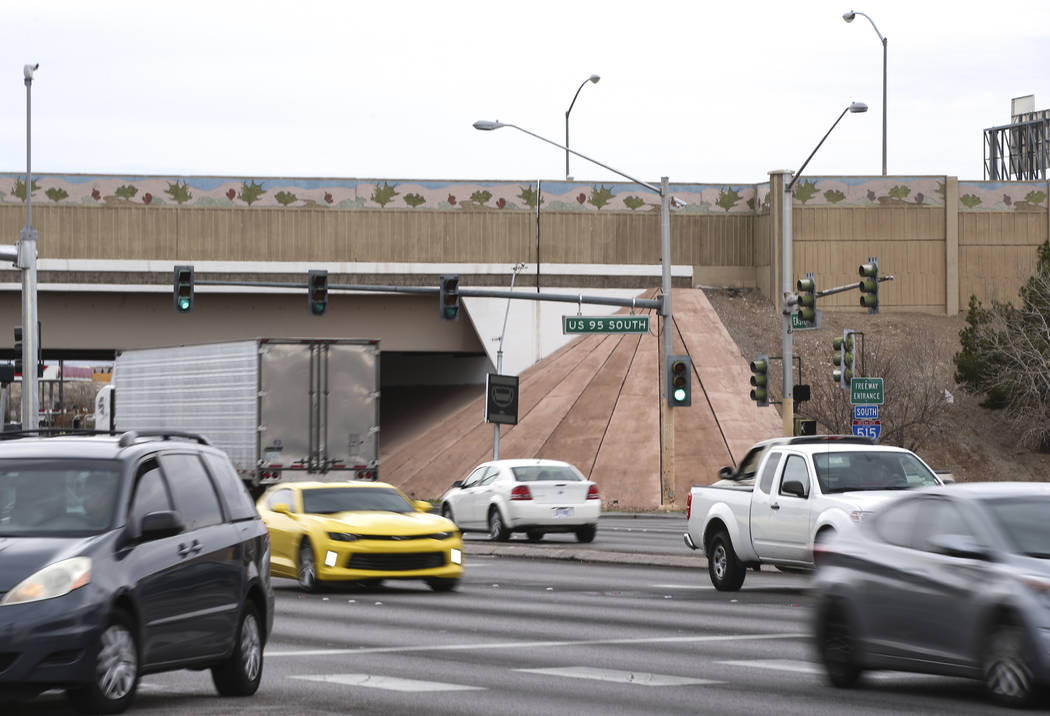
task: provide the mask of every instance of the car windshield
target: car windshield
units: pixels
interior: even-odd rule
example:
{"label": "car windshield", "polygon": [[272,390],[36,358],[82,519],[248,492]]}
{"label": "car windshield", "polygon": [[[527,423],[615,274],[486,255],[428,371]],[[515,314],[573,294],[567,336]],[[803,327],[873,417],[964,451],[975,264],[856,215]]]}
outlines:
{"label": "car windshield", "polygon": [[990,500],[986,502],[989,514],[1005,534],[1013,550],[1022,555],[1050,560],[1050,522],[1046,518],[1050,505],[1050,498],[1029,496],[1022,499],[1015,498]]}
{"label": "car windshield", "polygon": [[815,453],[813,459],[819,484],[824,494],[863,490],[899,490],[940,484],[935,475],[912,453],[874,450]]}
{"label": "car windshield", "polygon": [[583,480],[570,466],[524,466],[511,468],[515,481],[521,482],[560,481],[558,482],[579,481]]}
{"label": "car windshield", "polygon": [[0,536],[59,535],[88,535],[103,532],[112,526],[120,483],[120,463],[115,461],[34,459],[30,460],[0,460]]}
{"label": "car windshield", "polygon": [[329,514],[352,511],[384,511],[400,513],[410,513],[416,510],[398,491],[390,488],[374,487],[347,487],[341,488],[334,487],[302,490],[304,513],[321,514]]}

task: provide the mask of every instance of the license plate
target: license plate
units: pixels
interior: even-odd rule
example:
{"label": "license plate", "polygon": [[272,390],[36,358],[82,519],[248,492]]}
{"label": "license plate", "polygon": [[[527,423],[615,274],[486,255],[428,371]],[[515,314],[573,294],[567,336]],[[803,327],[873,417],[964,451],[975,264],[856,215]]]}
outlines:
{"label": "license plate", "polygon": [[573,507],[554,507],[553,517],[558,518],[564,518],[573,516]]}

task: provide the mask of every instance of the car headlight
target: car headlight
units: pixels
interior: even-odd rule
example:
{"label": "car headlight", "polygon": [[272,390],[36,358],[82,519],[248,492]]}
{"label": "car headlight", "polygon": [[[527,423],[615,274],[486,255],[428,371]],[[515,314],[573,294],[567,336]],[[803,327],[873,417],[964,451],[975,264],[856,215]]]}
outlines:
{"label": "car headlight", "polygon": [[357,535],[349,533],[345,533],[327,532],[328,537],[334,541],[340,541],[351,542],[356,541],[361,538]]}
{"label": "car headlight", "polygon": [[87,557],[77,557],[55,563],[43,568],[21,582],[5,594],[0,601],[0,605],[18,604],[59,597],[90,583],[92,560]]}

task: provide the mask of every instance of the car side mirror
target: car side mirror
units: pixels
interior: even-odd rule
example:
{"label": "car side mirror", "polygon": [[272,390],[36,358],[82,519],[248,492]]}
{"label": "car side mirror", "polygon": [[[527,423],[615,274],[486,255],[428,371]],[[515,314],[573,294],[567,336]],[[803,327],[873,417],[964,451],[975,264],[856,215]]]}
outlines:
{"label": "car side mirror", "polygon": [[719,470],[718,475],[720,479],[731,479],[733,475],[733,468],[730,466],[724,466]]}
{"label": "car side mirror", "polygon": [[461,488],[463,485],[463,481],[461,480],[457,480],[453,482],[453,488]]}
{"label": "car side mirror", "polygon": [[412,503],[414,508],[419,512],[428,513],[433,509],[431,503],[425,500],[414,500]]}
{"label": "car side mirror", "polygon": [[933,535],[927,542],[930,548],[937,553],[953,557],[965,558],[988,561],[992,558],[988,549],[978,543],[971,536],[953,534]]}
{"label": "car side mirror", "polygon": [[274,512],[283,514],[291,517],[291,511],[289,505],[285,503],[278,503],[273,505],[271,509]]}
{"label": "car side mirror", "polygon": [[782,492],[800,497],[805,497],[805,491],[801,482],[797,480],[786,480],[782,486]]}
{"label": "car side mirror", "polygon": [[148,513],[143,517],[140,526],[140,534],[142,539],[147,540],[159,539],[181,533],[185,527],[177,513],[170,511],[157,511]]}

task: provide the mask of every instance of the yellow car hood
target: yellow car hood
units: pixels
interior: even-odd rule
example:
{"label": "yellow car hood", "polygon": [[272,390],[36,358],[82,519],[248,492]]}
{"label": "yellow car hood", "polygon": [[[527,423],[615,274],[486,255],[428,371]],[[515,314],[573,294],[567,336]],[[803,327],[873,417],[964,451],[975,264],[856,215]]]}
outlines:
{"label": "yellow car hood", "polygon": [[352,511],[327,515],[312,515],[310,516],[328,532],[346,532],[361,535],[386,535],[409,536],[430,534],[438,532],[455,532],[459,530],[453,522],[439,515],[417,512],[400,514],[392,512],[372,511]]}

